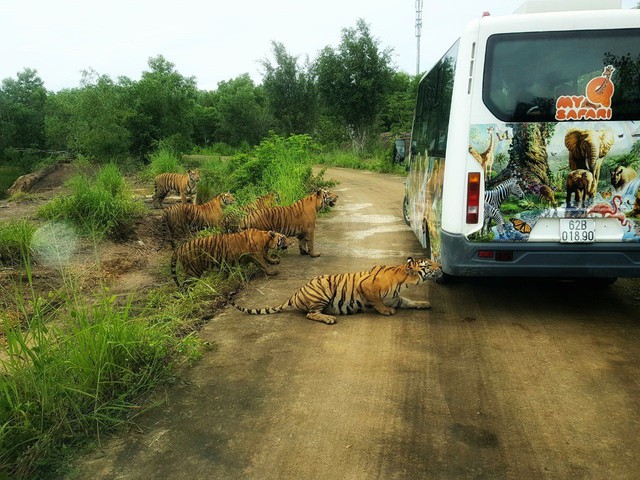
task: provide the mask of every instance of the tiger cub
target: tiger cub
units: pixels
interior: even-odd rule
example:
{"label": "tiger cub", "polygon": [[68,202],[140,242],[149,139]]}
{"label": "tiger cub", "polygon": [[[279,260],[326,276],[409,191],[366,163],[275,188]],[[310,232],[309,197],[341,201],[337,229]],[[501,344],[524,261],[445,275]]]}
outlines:
{"label": "tiger cub", "polygon": [[281,233],[289,237],[294,236],[298,237],[300,254],[315,257],[321,256],[314,250],[314,236],[317,212],[325,206],[333,207],[339,197],[332,192],[319,188],[316,192],[300,200],[289,206],[278,206],[270,208],[255,210],[242,219],[240,223],[240,228],[254,228],[264,230],[273,230]]}
{"label": "tiger cub", "polygon": [[425,258],[415,259],[408,257],[406,263],[396,266],[375,266],[370,271],[319,276],[315,277],[302,287],[286,302],[278,306],[259,309],[249,309],[237,305],[230,299],[231,304],[240,311],[250,314],[270,314],[293,308],[307,312],[307,318],[329,324],[336,324],[336,314],[352,314],[361,311],[366,307],[372,307],[382,315],[394,315],[397,308],[429,309],[431,305],[426,301],[414,301],[400,296],[400,290],[403,285],[418,285],[429,279],[436,279],[442,276],[441,265]]}
{"label": "tiger cub", "polygon": [[[190,233],[207,228],[216,227],[221,225],[223,217],[223,207],[233,204],[236,200],[232,193],[227,192],[218,195],[211,200],[201,205],[185,204],[176,204],[166,208],[163,212],[163,220],[167,229],[172,247],[175,248],[176,240],[180,238],[186,238]],[[166,239],[165,237],[160,248],[164,246]]]}
{"label": "tiger cub", "polygon": [[197,170],[189,170],[187,174],[171,173],[164,173],[155,177],[155,186],[153,198],[153,203],[156,208],[161,208],[163,200],[170,192],[176,192],[180,194],[182,204],[187,204],[187,195],[192,196],[196,194],[197,184],[201,179]]}
{"label": "tiger cub", "polygon": [[276,232],[250,229],[237,233],[218,234],[195,238],[184,243],[174,250],[171,261],[171,270],[172,276],[177,286],[182,287],[177,276],[176,268],[179,260],[187,276],[198,278],[206,271],[226,265],[244,262],[253,262],[265,271],[266,275],[274,275],[278,273],[268,267],[267,263],[274,265],[279,263],[279,259],[268,256],[271,249],[284,250],[288,249],[288,242],[285,236]]}
{"label": "tiger cub", "polygon": [[278,194],[275,192],[271,192],[264,195],[251,202],[231,211],[226,211],[223,218],[221,227],[224,232],[238,232],[240,223],[244,217],[253,211],[266,208],[270,208],[278,205]]}

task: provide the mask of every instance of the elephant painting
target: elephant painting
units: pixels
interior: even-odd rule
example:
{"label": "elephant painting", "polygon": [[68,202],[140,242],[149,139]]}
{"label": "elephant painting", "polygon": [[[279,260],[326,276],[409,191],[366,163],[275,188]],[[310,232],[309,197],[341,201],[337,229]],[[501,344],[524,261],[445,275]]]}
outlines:
{"label": "elephant painting", "polygon": [[595,195],[600,175],[602,160],[607,154],[611,148],[614,142],[614,136],[610,131],[606,130],[595,131],[593,130],[583,130],[574,128],[569,130],[565,136],[565,145],[569,152],[569,164],[571,170],[582,169],[589,171],[593,174],[594,180],[591,186],[590,196]]}

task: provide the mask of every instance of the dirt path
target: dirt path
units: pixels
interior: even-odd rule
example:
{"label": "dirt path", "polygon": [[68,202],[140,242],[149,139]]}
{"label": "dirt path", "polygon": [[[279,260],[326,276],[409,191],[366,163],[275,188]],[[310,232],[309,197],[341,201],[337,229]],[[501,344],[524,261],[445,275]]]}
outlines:
{"label": "dirt path", "polygon": [[[247,316],[227,307],[200,331],[203,337],[217,346],[194,367],[183,372],[179,384],[166,391],[159,405],[139,418],[138,427],[127,434],[104,441],[102,447],[78,463],[78,479],[270,479],[595,478],[634,478],[640,468],[640,348],[640,296],[636,283],[625,279],[602,291],[551,282],[495,281],[483,280],[445,286],[429,284],[405,291],[408,297],[432,301],[433,311],[402,311],[392,318],[370,313],[341,318],[335,327],[313,322],[296,312],[267,316]],[[315,274],[362,270],[378,263],[393,264],[421,251],[418,241],[401,220],[402,178],[340,169],[331,169],[326,177],[340,179],[338,207],[319,220],[316,243],[321,258],[300,257],[294,250],[283,259],[278,277],[256,280],[236,299],[243,305],[260,307],[279,303]]]}

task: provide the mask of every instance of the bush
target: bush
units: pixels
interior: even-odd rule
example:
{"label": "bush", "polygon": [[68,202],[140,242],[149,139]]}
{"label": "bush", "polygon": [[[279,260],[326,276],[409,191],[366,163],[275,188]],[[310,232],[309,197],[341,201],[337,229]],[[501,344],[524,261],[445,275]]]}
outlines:
{"label": "bush", "polygon": [[134,200],[124,179],[117,166],[109,164],[102,168],[94,178],[87,175],[79,175],[71,179],[68,184],[71,190],[70,195],[57,197],[38,211],[40,215],[49,220],[70,222],[76,228],[81,235],[86,235],[99,239],[108,236],[116,239],[125,237],[131,233],[136,216],[143,212],[143,204]]}
{"label": "bush", "polygon": [[108,430],[136,412],[135,405],[155,387],[170,376],[169,368],[180,341],[167,333],[165,328],[134,321],[129,314],[129,306],[116,306],[113,297],[103,297],[96,305],[92,302],[85,305],[69,300],[65,306],[68,310],[64,329],[45,325],[37,307],[31,317],[28,332],[15,327],[0,314],[0,321],[4,320],[4,332],[8,354],[0,360],[0,447],[0,478],[51,478],[53,473],[50,469],[73,451],[73,447],[88,437]]}
{"label": "bush", "polygon": [[31,256],[31,246],[33,235],[36,230],[35,224],[23,219],[21,220],[15,220],[4,223],[0,223],[0,264],[9,265],[15,265],[27,259]]}

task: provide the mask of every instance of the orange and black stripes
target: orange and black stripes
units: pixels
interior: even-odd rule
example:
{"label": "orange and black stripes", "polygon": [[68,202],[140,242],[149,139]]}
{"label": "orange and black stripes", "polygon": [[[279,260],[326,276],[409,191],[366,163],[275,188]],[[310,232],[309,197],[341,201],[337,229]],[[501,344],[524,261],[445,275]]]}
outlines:
{"label": "orange and black stripes", "polygon": [[180,262],[187,276],[199,278],[205,272],[229,264],[235,264],[245,259],[256,263],[266,270],[265,261],[269,263],[276,263],[268,257],[269,249],[286,249],[288,245],[284,235],[273,232],[250,229],[242,232],[212,235],[192,239],[184,243],[174,250],[171,261],[171,272],[176,284],[181,286],[177,276],[177,263]]}
{"label": "orange and black stripes", "polygon": [[197,187],[200,177],[197,170],[189,170],[187,174],[171,173],[164,173],[155,177],[155,182],[153,200],[154,205],[158,208],[160,208],[164,199],[169,193],[174,192],[178,193],[181,197],[181,202],[186,204],[187,200],[186,195],[192,196],[196,194]]}

